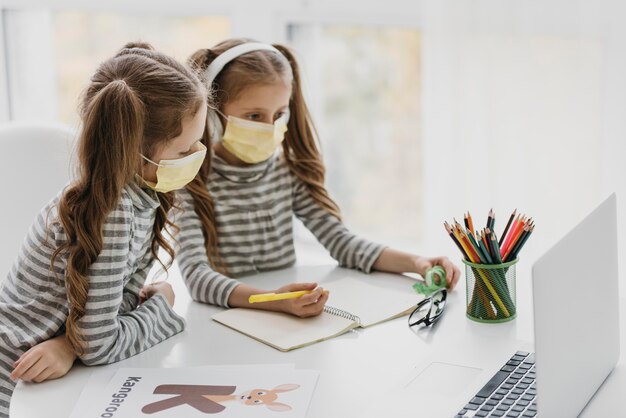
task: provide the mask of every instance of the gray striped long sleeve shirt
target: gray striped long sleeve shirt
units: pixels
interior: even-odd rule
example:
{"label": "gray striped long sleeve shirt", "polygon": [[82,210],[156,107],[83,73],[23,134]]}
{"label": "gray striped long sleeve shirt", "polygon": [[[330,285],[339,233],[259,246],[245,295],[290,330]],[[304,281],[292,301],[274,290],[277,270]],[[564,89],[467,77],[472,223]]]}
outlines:
{"label": "gray striped long sleeve shirt", "polygon": [[[78,324],[88,345],[81,359],[87,365],[112,363],[132,356],[184,330],[184,320],[176,314],[161,295],[154,296],[138,306],[138,294],[154,261],[150,249],[153,236],[153,226],[159,201],[154,192],[145,190],[132,182],[124,190],[117,208],[110,213],[103,228],[103,249],[89,271],[89,288],[85,314]],[[67,256],[59,255],[51,267],[51,256],[55,249],[67,239],[61,224],[56,215],[59,195],[41,211],[31,228],[22,246],[17,260],[0,288],[0,417],[7,417],[10,399],[15,384],[9,377],[13,363],[20,355],[35,345],[62,333],[68,312],[68,305],[64,277]]]}
{"label": "gray striped long sleeve shirt", "polygon": [[[282,156],[277,153],[270,159],[261,163],[243,167],[230,166],[217,155],[213,155],[211,173],[208,187],[215,201],[216,225],[219,241],[219,250],[230,276],[239,277],[264,271],[288,267],[294,263],[296,258],[293,240],[293,218],[294,214],[315,235],[318,240],[343,267],[356,268],[367,273],[385,247],[354,235],[336,218],[316,203],[304,185],[289,169]],[[201,223],[194,210],[192,196],[184,189],[179,195],[183,212],[176,221],[180,229],[178,239],[180,247],[177,252],[177,259],[187,286],[193,298],[198,301],[227,307],[229,295],[239,282],[214,271],[211,267],[206,255]]]}

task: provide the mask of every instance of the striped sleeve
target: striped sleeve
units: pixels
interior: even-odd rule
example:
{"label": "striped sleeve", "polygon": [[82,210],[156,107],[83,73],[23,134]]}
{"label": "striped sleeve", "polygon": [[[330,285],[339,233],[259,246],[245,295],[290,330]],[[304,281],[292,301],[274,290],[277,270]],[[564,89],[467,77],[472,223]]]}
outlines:
{"label": "striped sleeve", "polygon": [[123,291],[122,300],[118,311],[120,314],[127,313],[137,308],[139,304],[139,292],[142,287],[142,283],[144,283],[149,269],[146,268],[145,275],[143,271],[136,273],[125,287]]}
{"label": "striped sleeve", "polygon": [[294,178],[293,197],[293,209],[296,216],[315,236],[320,243],[329,251],[331,256],[343,267],[358,269],[366,273],[370,272],[374,263],[386,246],[384,246],[359,237],[351,233],[342,222],[319,205],[312,197],[304,184],[299,180]]}
{"label": "striped sleeve", "polygon": [[13,369],[13,363],[26,351],[25,347],[16,352],[4,334],[0,334],[0,414],[0,418],[8,418],[9,416],[10,400],[16,384],[9,376]]}
{"label": "striped sleeve", "polygon": [[182,210],[177,214],[175,222],[179,229],[177,259],[186,285],[192,298],[196,301],[225,307],[229,307],[228,302],[231,293],[240,282],[213,270],[210,264],[206,253],[204,237],[200,220],[194,209],[192,198],[188,191],[184,190],[179,193]]}
{"label": "striped sleeve", "polygon": [[[118,208],[110,214],[103,229],[103,248],[96,261],[89,269],[89,278],[90,282],[85,314],[78,323],[87,345],[85,352],[80,358],[87,365],[107,364],[127,358],[139,353],[184,330],[184,320],[175,313],[162,295],[156,295],[146,301],[135,309],[120,313],[129,307],[124,304],[132,303],[144,278],[144,270],[133,273],[126,287],[124,281],[128,260],[131,255],[129,244],[132,238],[133,208],[129,199],[123,199]],[[128,296],[124,299],[125,289]]]}
{"label": "striped sleeve", "polygon": [[153,264],[152,261],[153,261],[152,257],[144,257],[137,270],[130,278],[123,290],[122,301],[118,312],[121,314],[129,312],[137,308],[139,304],[139,294],[145,282]]}

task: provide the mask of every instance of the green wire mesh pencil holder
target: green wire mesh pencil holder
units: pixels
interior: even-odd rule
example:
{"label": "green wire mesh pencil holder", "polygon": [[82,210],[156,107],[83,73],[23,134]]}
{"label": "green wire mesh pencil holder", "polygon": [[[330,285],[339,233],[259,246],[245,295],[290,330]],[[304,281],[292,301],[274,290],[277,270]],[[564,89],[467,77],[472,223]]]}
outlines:
{"label": "green wire mesh pencil holder", "polygon": [[516,265],[518,258],[507,263],[490,265],[486,264],[476,264],[462,259],[466,269],[466,304],[467,308],[466,315],[471,320],[484,323],[498,323],[512,321],[516,316]]}

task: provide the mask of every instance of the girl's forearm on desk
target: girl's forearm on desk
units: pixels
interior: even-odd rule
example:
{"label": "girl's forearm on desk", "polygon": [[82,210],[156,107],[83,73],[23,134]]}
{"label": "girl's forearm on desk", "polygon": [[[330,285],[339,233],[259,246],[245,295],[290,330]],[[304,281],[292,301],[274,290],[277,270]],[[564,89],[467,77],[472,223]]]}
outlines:
{"label": "girl's forearm on desk", "polygon": [[422,274],[418,271],[417,271],[419,264],[420,257],[416,255],[396,250],[389,248],[385,248],[373,264],[373,269],[380,271],[395,273],[413,272]]}
{"label": "girl's forearm on desk", "polygon": [[273,301],[253,304],[249,303],[249,296],[256,294],[268,293],[269,291],[260,289],[244,284],[238,284],[231,293],[228,301],[229,307],[235,307],[259,309],[274,311],[282,311],[282,304],[278,301]]}

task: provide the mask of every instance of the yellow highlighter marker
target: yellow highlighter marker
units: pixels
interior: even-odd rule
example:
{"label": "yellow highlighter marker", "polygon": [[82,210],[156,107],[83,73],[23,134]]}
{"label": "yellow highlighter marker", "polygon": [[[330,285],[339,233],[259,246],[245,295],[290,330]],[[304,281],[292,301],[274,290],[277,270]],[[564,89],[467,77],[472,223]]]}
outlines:
{"label": "yellow highlighter marker", "polygon": [[308,290],[299,291],[280,293],[270,293],[251,295],[249,298],[249,303],[255,303],[273,301],[286,299],[297,298],[312,292]]}

